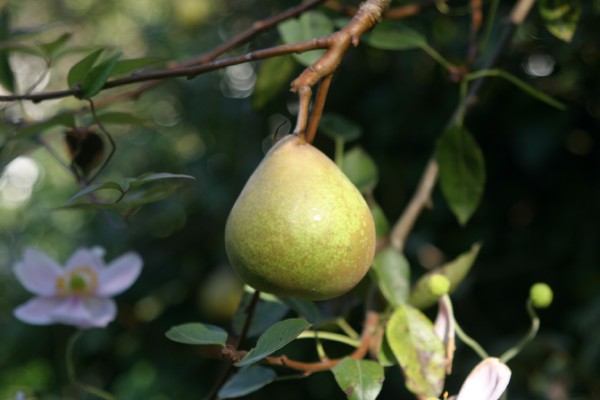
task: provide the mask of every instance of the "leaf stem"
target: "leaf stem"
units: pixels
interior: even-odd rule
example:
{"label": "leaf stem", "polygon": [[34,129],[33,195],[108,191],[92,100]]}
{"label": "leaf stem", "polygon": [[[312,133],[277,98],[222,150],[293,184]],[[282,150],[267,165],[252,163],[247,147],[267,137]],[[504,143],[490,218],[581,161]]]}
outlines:
{"label": "leaf stem", "polygon": [[456,333],[459,338],[462,342],[468,346],[482,359],[488,358],[489,356],[488,354],[479,343],[464,332],[458,323],[455,318],[455,327]]}
{"label": "leaf stem", "polygon": [[76,342],[83,334],[84,330],[77,330],[70,338],[67,344],[66,351],[66,365],[67,373],[70,383],[82,390],[90,394],[105,400],[116,400],[116,397],[105,391],[90,385],[78,381],[76,374],[74,360],[74,347]]}
{"label": "leaf stem", "polygon": [[536,335],[539,329],[540,324],[540,320],[536,313],[531,301],[531,299],[528,299],[526,306],[527,311],[531,320],[531,326],[527,334],[514,346],[508,350],[500,357],[500,361],[506,363],[517,355]]}
{"label": "leaf stem", "polygon": [[360,340],[351,338],[345,335],[337,333],[325,331],[320,331],[308,330],[301,333],[296,339],[314,339],[316,336],[320,339],[333,341],[346,344],[353,347],[360,347]]}
{"label": "leaf stem", "polygon": [[344,318],[341,317],[336,320],[336,323],[344,333],[348,336],[353,339],[359,339],[360,335],[352,328]]}
{"label": "leaf stem", "polygon": [[454,65],[446,59],[436,50],[428,44],[424,42],[420,46],[422,49],[424,51],[437,62],[448,71],[452,71],[456,69]]}

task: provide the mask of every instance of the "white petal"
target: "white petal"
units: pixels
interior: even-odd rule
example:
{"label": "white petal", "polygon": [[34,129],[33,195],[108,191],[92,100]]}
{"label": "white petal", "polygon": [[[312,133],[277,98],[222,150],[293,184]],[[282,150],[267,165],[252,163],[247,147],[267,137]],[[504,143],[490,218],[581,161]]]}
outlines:
{"label": "white petal", "polygon": [[112,299],[99,298],[95,297],[84,298],[79,296],[70,296],[63,301],[60,305],[53,310],[52,318],[55,322],[75,326],[81,328],[104,327],[115,318],[117,310],[116,305]]}
{"label": "white petal", "polygon": [[115,319],[117,311],[116,303],[111,299],[95,297],[90,297],[85,300],[85,306],[90,313],[91,317],[91,322],[90,326],[97,327],[105,327],[109,323]]}
{"label": "white petal", "polygon": [[80,248],[71,256],[67,262],[65,267],[66,271],[70,271],[74,268],[88,266],[93,268],[94,270],[99,271],[104,268],[104,263],[98,252],[93,249],[84,248]]}
{"label": "white petal", "polygon": [[471,372],[463,384],[457,397],[456,400],[498,400],[508,385],[511,375],[510,369],[503,363],[499,359],[490,357],[485,359],[476,366]]}
{"label": "white petal", "polygon": [[436,334],[443,342],[445,346],[446,355],[445,359],[446,363],[446,374],[450,375],[452,371],[452,367],[455,350],[455,323],[451,301],[448,295],[440,297],[438,304],[439,304],[438,313],[434,325],[434,330]]}
{"label": "white petal", "polygon": [[24,304],[16,308],[14,312],[15,317],[23,322],[35,325],[46,325],[56,323],[52,316],[55,309],[59,307],[62,301],[57,298],[41,297],[37,297],[30,300]]}
{"label": "white petal", "polygon": [[23,286],[29,291],[37,295],[44,296],[53,296],[56,292],[56,281],[65,271],[53,260],[44,253],[29,248],[24,251],[23,260],[15,265],[13,268],[14,273]]}
{"label": "white petal", "polygon": [[138,277],[141,271],[143,262],[140,256],[136,253],[130,252],[118,258],[110,263],[107,268],[101,270],[99,276],[99,286],[96,293],[100,296],[106,296],[111,297],[121,293],[130,287]]}

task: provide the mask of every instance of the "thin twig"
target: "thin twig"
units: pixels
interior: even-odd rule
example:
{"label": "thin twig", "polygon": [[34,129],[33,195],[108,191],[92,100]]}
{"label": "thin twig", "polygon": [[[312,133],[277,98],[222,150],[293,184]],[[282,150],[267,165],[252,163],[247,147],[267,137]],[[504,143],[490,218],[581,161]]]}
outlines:
{"label": "thin twig", "polygon": [[306,140],[308,143],[312,143],[316,134],[319,122],[323,113],[324,106],[326,101],[328,91],[333,77],[333,73],[323,78],[318,87],[315,99],[306,134]]}
{"label": "thin twig", "polygon": [[[388,9],[383,12],[383,18],[401,20],[417,14],[424,8],[435,4],[435,0],[426,0],[419,3],[409,4]],[[346,14],[350,16],[354,16],[358,10],[358,7],[347,5],[335,0],[330,0],[325,3],[325,6],[335,11]]]}
{"label": "thin twig", "polygon": [[439,167],[437,161],[431,158],[428,163],[421,178],[419,185],[412,198],[402,214],[392,229],[390,237],[392,246],[398,251],[402,252],[408,235],[412,230],[417,219],[424,208],[431,206],[431,194],[437,181],[438,171]]}
{"label": "thin twig", "polygon": [[302,88],[299,92],[299,105],[297,122],[293,132],[298,135],[306,141],[306,130],[308,122],[308,117],[310,106],[310,102],[312,94],[312,89],[307,86]]}
{"label": "thin twig", "polygon": [[467,59],[466,63],[467,67],[470,67],[477,57],[479,48],[478,43],[479,32],[480,32],[482,25],[483,18],[482,7],[482,0],[470,0],[471,16],[471,25],[470,29]]}
{"label": "thin twig", "polygon": [[108,164],[112,158],[116,150],[116,144],[112,136],[109,132],[104,126],[101,121],[98,117],[94,103],[91,99],[88,100],[89,104],[92,115],[95,122],[107,138],[111,147],[110,151],[108,155],[96,172],[92,177],[87,180],[88,185],[93,182]]}

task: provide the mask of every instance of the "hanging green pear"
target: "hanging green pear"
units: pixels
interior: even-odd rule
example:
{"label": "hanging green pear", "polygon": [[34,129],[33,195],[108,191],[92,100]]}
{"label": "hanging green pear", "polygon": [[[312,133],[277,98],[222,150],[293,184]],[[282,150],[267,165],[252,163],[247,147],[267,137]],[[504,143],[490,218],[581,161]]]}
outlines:
{"label": "hanging green pear", "polygon": [[351,289],[365,276],[373,260],[376,240],[374,223],[369,209],[361,194],[336,165],[326,156],[299,136],[291,135],[280,141],[270,150],[246,184],[229,215],[225,232],[226,251],[233,267],[242,280],[256,289],[274,294],[298,297],[313,300],[324,300],[344,294]]}

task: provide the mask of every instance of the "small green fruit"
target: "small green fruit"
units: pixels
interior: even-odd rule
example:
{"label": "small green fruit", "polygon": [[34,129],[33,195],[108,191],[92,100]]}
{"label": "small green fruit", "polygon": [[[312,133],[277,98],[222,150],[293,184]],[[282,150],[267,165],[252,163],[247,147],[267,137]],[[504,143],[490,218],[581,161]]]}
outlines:
{"label": "small green fruit", "polygon": [[553,292],[550,286],[545,283],[535,283],[530,289],[530,298],[534,307],[537,308],[546,308],[550,306],[553,300]]}
{"label": "small green fruit", "polygon": [[228,257],[235,271],[245,282],[256,289],[274,294],[298,297],[313,300],[323,300],[341,295],[353,288],[366,274],[373,260],[375,248],[375,227],[369,208],[357,189],[328,157],[298,136],[290,135],[279,142],[270,150],[244,187],[229,216],[226,226],[225,241]]}
{"label": "small green fruit", "polygon": [[448,294],[451,286],[449,279],[445,276],[441,274],[436,274],[431,276],[428,282],[428,288],[431,294],[438,298],[446,294]]}

